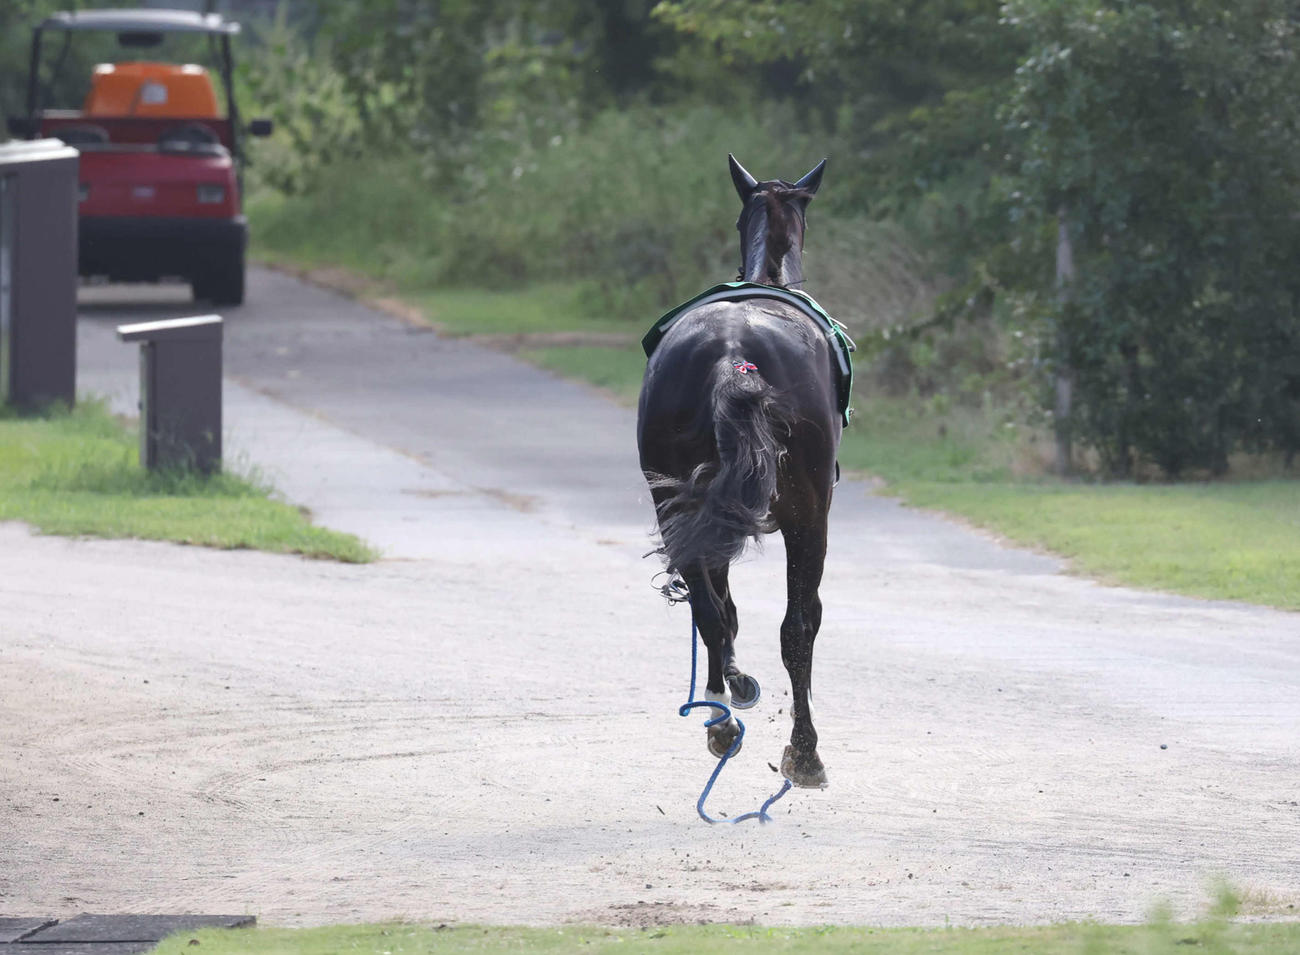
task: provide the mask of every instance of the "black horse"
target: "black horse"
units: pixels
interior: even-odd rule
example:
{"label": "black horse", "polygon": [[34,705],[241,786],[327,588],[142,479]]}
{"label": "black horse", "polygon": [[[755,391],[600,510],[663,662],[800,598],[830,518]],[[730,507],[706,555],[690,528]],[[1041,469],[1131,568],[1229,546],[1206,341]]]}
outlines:
{"label": "black horse", "polygon": [[[675,320],[649,357],[639,401],[638,440],[641,465],[651,489],[668,572],[685,580],[693,615],[708,651],[707,697],[742,708],[757,702],[758,684],[738,668],[733,650],[739,621],[728,583],[729,567],[753,537],[780,529],[787,554],[787,611],[781,627],[782,658],[791,680],[793,729],[780,770],[796,786],[819,789],[827,784],[810,705],[812,653],[823,610],[818,594],[826,551],[827,529],[842,423],[837,397],[843,374],[825,330],[799,307],[758,292],[759,297],[700,305]],[[825,159],[798,182],[756,180],[731,156],[731,174],[743,206],[737,225],[741,238],[743,280],[782,289],[802,286],[802,250],[807,207],[821,183]],[[709,729],[709,749],[720,757],[734,741],[739,729],[732,719]]]}

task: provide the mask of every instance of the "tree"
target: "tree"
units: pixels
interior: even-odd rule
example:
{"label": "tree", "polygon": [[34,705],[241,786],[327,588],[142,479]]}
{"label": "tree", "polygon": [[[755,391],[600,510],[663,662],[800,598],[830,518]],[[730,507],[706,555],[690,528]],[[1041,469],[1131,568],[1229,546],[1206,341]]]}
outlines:
{"label": "tree", "polygon": [[1006,5],[1006,23],[1026,37],[1031,53],[1020,66],[1004,116],[1019,161],[1011,186],[1016,244],[1024,254],[1046,259],[1058,216],[1073,240],[1077,274],[1066,297],[1046,296],[1038,281],[1008,276],[1019,300],[1036,302],[1045,370],[1068,369],[1075,382],[1074,432],[1098,449],[1110,472],[1126,476],[1143,459],[1176,476],[1191,469],[1227,470],[1228,455],[1237,448],[1296,450],[1300,389],[1300,329],[1296,309],[1300,287],[1293,264],[1300,247],[1295,211],[1300,173],[1300,115],[1293,100],[1298,74],[1291,4],[1276,0],[1233,6],[1198,0],[1141,3],[1118,0],[1017,0]]}
{"label": "tree", "polygon": [[987,184],[988,142],[997,132],[995,112],[1017,61],[1020,39],[999,23],[999,0],[914,0],[905,4],[886,0],[663,0],[655,12],[680,30],[713,45],[723,57],[736,64],[753,62],[781,67],[789,80],[783,95],[796,96],[801,107],[818,115],[864,162],[837,166],[836,202],[868,207],[883,215],[914,202],[940,182],[969,178]]}
{"label": "tree", "polygon": [[483,127],[501,128],[527,119],[565,115],[586,118],[613,102],[650,91],[658,79],[657,60],[671,53],[677,36],[650,14],[654,0],[376,0],[324,0],[319,33],[330,38],[331,56],[371,134],[390,143],[410,142],[433,153],[457,153],[457,139]]}

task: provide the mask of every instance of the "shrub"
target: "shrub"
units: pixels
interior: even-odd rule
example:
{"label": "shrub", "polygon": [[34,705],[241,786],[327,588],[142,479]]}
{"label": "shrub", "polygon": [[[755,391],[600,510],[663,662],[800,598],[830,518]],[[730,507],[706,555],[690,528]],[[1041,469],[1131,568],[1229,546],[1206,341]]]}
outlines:
{"label": "shrub", "polygon": [[309,195],[278,197],[264,191],[254,204],[258,239],[266,245],[305,256],[339,260],[408,284],[501,286],[553,279],[584,280],[592,290],[592,306],[645,318],[647,311],[669,307],[709,283],[734,278],[739,255],[734,223],[740,208],[726,168],[726,153],[735,152],[757,175],[799,177],[825,154],[825,137],[789,132],[798,124],[781,110],[770,110],[761,121],[707,106],[671,110],[644,106],[624,111],[607,110],[576,132],[557,129],[540,148],[516,148],[510,160],[491,165],[482,159],[450,178],[432,173],[416,151],[346,158],[322,170]]}
{"label": "shrub", "polygon": [[1020,0],[1007,6],[1009,22],[1031,38],[1032,54],[1021,67],[1006,116],[1021,158],[1012,193],[1021,256],[1050,263],[1059,214],[1074,245],[1078,275],[1058,300],[1044,296],[1040,276],[1009,276],[1025,314],[1036,315],[1044,371],[1074,379],[1075,409],[1065,426],[1098,449],[1111,472],[1124,475],[1146,460],[1173,476],[1201,468],[1221,474],[1235,449],[1296,451],[1300,396],[1300,330],[1294,262],[1300,250],[1300,230],[1293,216],[1300,179],[1300,115],[1293,93],[1300,71],[1295,51],[1298,30],[1286,2],[1271,0],[1239,7],[1198,0],[1120,4],[1096,0]]}

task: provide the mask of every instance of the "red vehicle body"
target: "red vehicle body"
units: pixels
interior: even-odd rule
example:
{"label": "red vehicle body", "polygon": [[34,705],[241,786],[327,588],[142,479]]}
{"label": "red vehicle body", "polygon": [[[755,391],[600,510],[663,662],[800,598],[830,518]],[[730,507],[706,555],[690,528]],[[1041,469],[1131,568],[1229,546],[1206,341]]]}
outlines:
{"label": "red vehicle body", "polygon": [[[243,302],[247,225],[240,198],[241,129],[233,95],[229,39],[240,28],[214,14],[161,10],[103,10],[56,14],[39,25],[34,33],[27,119],[16,122],[28,136],[57,137],[80,150],[79,273],[115,281],[153,281],[176,276],[190,282],[195,297],[223,305]],[[218,49],[228,108],[223,117],[208,71],[199,65],[133,61],[97,66],[81,110],[42,109],[36,101],[41,35],[46,30],[115,32],[124,46],[154,46],[169,32],[207,35]],[[249,128],[255,135],[269,132],[269,122],[256,120]]]}

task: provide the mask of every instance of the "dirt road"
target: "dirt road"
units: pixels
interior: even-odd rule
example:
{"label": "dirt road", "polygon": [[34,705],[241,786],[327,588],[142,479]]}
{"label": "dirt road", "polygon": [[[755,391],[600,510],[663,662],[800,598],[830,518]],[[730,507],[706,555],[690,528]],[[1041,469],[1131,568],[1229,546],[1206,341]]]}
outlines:
{"label": "dirt road", "polygon": [[[499,355],[425,333],[274,273],[254,273],[248,306],[227,316],[229,440],[325,522],[372,534],[391,557],[363,567],[136,542],[67,541],[0,526],[0,913],[65,915],[80,911],[248,911],[273,924],[392,918],[536,923],[713,920],[797,923],[925,924],[1144,918],[1160,900],[1194,915],[1218,876],[1247,891],[1253,913],[1295,918],[1300,894],[1300,616],[1104,587],[1065,576],[1053,560],[1009,549],[846,483],[837,491],[815,676],[817,717],[831,789],[793,793],[776,806],[776,825],[706,826],[693,804],[712,766],[698,720],[676,717],[688,683],[689,618],[650,591],[649,513],[634,462],[631,412]],[[744,750],[722,778],[710,808],[734,814],[754,808],[778,783],[772,770],[788,731],[778,650],[783,551],[778,540],[735,571],[743,663],[765,686]],[[114,322],[192,311],[178,299],[125,300],[102,295],[83,312],[82,382],[129,392],[134,356],[107,333]]]}

